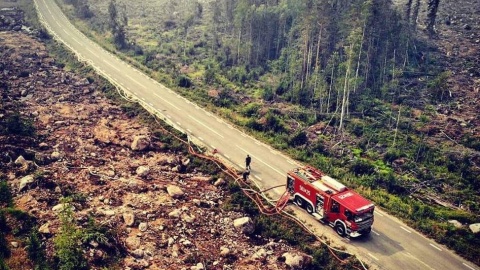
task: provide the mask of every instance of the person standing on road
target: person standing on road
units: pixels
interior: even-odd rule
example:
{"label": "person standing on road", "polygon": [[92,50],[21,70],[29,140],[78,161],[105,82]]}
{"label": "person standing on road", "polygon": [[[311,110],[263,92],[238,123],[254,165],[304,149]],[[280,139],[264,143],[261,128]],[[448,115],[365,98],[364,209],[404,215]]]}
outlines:
{"label": "person standing on road", "polygon": [[250,167],[251,162],[251,158],[247,153],[246,162],[246,168],[249,170],[251,170],[251,165]]}

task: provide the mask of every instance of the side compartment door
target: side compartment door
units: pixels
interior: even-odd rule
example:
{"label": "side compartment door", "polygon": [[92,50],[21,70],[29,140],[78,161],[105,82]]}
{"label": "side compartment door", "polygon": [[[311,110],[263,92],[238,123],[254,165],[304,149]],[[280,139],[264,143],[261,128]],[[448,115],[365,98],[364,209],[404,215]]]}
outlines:
{"label": "side compartment door", "polygon": [[324,211],[324,197],[318,194],[316,196],[316,213],[318,213],[323,219]]}
{"label": "side compartment door", "polygon": [[287,189],[290,194],[294,194],[295,190],[294,189],[294,180],[291,176],[287,176]]}

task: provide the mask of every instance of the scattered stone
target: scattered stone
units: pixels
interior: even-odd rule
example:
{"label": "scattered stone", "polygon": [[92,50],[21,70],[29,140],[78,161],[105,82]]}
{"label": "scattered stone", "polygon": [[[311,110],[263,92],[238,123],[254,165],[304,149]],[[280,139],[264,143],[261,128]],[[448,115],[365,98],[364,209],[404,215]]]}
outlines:
{"label": "scattered stone", "polygon": [[150,171],[150,168],[147,166],[139,166],[136,170],[136,174],[140,177],[144,177],[148,175]]}
{"label": "scattered stone", "polygon": [[167,188],[167,193],[173,198],[181,198],[184,194],[183,190],[179,187],[174,185],[168,185]]}
{"label": "scattered stone", "polygon": [[305,254],[298,252],[287,252],[282,255],[282,256],[285,260],[285,264],[291,268],[289,269],[304,269],[308,267],[311,263],[313,258]]}
{"label": "scattered stone", "polygon": [[173,217],[177,218],[180,217],[181,213],[181,210],[180,209],[176,209],[172,211],[168,214],[169,217]]}
{"label": "scattered stone", "polygon": [[243,217],[234,220],[234,227],[240,230],[245,234],[249,234],[253,233],[255,229],[254,224],[250,217]]}
{"label": "scattered stone", "polygon": [[267,255],[267,253],[265,249],[263,248],[261,248],[255,252],[251,257],[253,260],[262,259],[266,257]]}
{"label": "scattered stone", "polygon": [[480,223],[473,223],[475,224],[470,224],[469,227],[471,231],[475,234],[480,232]]}
{"label": "scattered stone", "polygon": [[139,248],[140,246],[140,239],[135,236],[130,236],[132,237],[128,237],[125,241],[126,247],[130,250],[135,250]]}
{"label": "scattered stone", "polygon": [[226,247],[222,246],[220,249],[220,256],[225,257],[229,255],[231,251]]}
{"label": "scattered stone", "polygon": [[17,165],[26,165],[27,162],[24,157],[20,155],[15,161],[14,163]]}
{"label": "scattered stone", "polygon": [[55,212],[58,213],[64,211],[68,206],[73,212],[75,209],[75,207],[74,206],[69,204],[70,203],[61,203],[56,205],[51,209]]}
{"label": "scattered stone", "polygon": [[10,243],[13,248],[18,248],[19,247],[19,243],[14,241]]}
{"label": "scattered stone", "polygon": [[20,179],[19,186],[19,191],[20,191],[24,190],[27,186],[29,184],[33,183],[35,180],[33,175],[29,175]]}
{"label": "scattered stone", "polygon": [[61,158],[61,154],[59,152],[55,151],[53,153],[52,151],[50,158],[51,156],[51,159],[55,160],[59,160]]}
{"label": "scattered stone", "polygon": [[182,220],[183,220],[188,223],[193,223],[195,220],[195,216],[193,215],[189,215],[185,213],[182,216]]}
{"label": "scattered stone", "polygon": [[141,249],[135,249],[132,253],[132,255],[136,258],[143,258],[144,254],[144,251]]}
{"label": "scattered stone", "polygon": [[39,230],[38,228],[39,233],[46,234],[50,234],[50,230],[49,229],[50,224],[51,223],[47,222],[41,226],[40,226]]}
{"label": "scattered stone", "polygon": [[150,146],[150,139],[146,136],[135,136],[131,145],[131,149],[134,151],[142,151],[146,149]]}
{"label": "scattered stone", "polygon": [[469,24],[465,24],[464,26],[463,24],[463,29],[467,30],[471,30],[472,28]]}
{"label": "scattered stone", "polygon": [[224,179],[223,178],[219,178],[215,181],[214,186],[218,186],[216,187],[224,185],[226,183]]}
{"label": "scattered stone", "polygon": [[203,270],[205,269],[203,263],[197,263],[197,265],[195,266],[193,266],[189,269],[194,270]]}
{"label": "scattered stone", "polygon": [[134,211],[127,211],[123,213],[123,218],[126,225],[127,226],[131,226],[133,225],[135,220],[135,216],[133,212]]}
{"label": "scattered stone", "polygon": [[454,227],[459,228],[463,227],[463,224],[460,222],[456,220],[448,220],[448,223],[452,224]]}
{"label": "scattered stone", "polygon": [[141,232],[145,232],[148,228],[148,224],[144,222],[140,223],[138,228]]}

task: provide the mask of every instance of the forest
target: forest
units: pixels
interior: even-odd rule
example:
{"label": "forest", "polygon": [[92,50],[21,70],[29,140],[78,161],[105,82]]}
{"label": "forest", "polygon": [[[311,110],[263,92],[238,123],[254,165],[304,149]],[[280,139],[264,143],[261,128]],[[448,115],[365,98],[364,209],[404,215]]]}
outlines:
{"label": "forest", "polygon": [[[464,92],[454,92],[470,83],[456,81],[459,67],[477,73],[479,64],[475,57],[454,60],[463,64],[456,65],[439,52],[439,37],[436,26],[450,23],[450,18],[443,14],[441,23],[437,16],[440,1],[320,0],[223,0],[202,1],[191,0],[180,3],[173,0],[125,1],[105,0],[101,1],[63,0],[65,10],[76,20],[77,26],[109,50],[114,51],[156,79],[234,123],[259,138],[299,160],[320,168],[358,190],[377,204],[427,235],[457,251],[478,264],[480,237],[464,227],[456,228],[447,220],[457,220],[464,224],[477,223],[480,211],[480,144],[475,102],[468,102]],[[460,119],[449,115],[456,115],[461,102],[473,115],[472,119]]]}

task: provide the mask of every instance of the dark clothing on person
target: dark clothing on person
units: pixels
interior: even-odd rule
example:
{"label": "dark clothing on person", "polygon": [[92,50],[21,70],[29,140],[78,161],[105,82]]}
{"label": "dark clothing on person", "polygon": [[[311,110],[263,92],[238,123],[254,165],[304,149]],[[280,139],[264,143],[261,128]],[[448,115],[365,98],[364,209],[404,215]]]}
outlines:
{"label": "dark clothing on person", "polygon": [[246,167],[249,171],[251,169],[250,165],[251,161],[251,157],[248,155],[247,154],[246,161]]}

